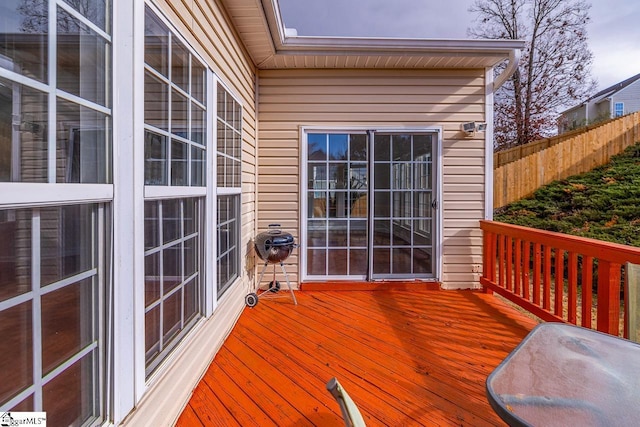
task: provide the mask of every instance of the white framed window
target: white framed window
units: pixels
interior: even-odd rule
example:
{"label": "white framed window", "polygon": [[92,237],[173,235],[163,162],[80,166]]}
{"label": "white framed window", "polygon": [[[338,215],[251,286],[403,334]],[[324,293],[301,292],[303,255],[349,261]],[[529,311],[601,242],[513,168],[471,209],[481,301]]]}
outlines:
{"label": "white framed window", "polygon": [[181,37],[158,15],[149,6],[145,6],[144,107],[145,260],[145,293],[144,322],[145,376],[148,380],[170,353],[204,314],[205,281],[204,276],[205,228],[207,185],[206,174],[207,140],[207,81],[208,69]]}
{"label": "white framed window", "polygon": [[624,115],[624,103],[622,102],[616,102],[614,105],[614,117],[620,117]]}
{"label": "white framed window", "polygon": [[98,424],[109,418],[106,386],[110,365],[107,349],[106,301],[111,290],[109,257],[110,213],[113,199],[112,130],[112,69],[111,2],[102,0],[75,2],[65,0],[3,1],[0,31],[0,211],[0,240],[13,242],[0,253],[0,332],[5,340],[12,340],[18,354],[6,351],[0,358],[3,376],[0,387],[0,411],[45,411],[51,425],[85,425]]}
{"label": "white framed window", "polygon": [[145,138],[145,185],[194,186],[200,187],[205,186],[206,112],[206,68],[180,39],[147,6],[145,17],[145,91],[144,104]]}
{"label": "white framed window", "polygon": [[105,296],[105,206],[97,204],[80,204],[54,207],[0,210],[0,233],[3,239],[12,238],[15,245],[3,245],[0,256],[0,333],[6,346],[12,350],[0,353],[3,378],[0,387],[0,399],[3,411],[47,411],[49,423],[56,425],[82,425],[103,420],[105,410],[102,384],[104,372],[105,312],[103,303]]}
{"label": "white framed window", "polygon": [[3,101],[0,120],[0,182],[81,183],[111,183],[111,58],[110,9],[109,2],[89,1],[81,7],[65,1],[46,0],[27,4],[12,2],[3,9],[7,35],[0,40],[0,97]]}
{"label": "white framed window", "polygon": [[216,227],[218,242],[216,261],[217,273],[217,294],[219,299],[240,275],[241,235],[241,206],[242,131],[242,105],[218,82],[217,89],[217,151],[216,155],[217,169],[217,223]]}
{"label": "white framed window", "polygon": [[202,249],[203,245],[202,200],[198,198],[145,201],[145,347],[146,375],[151,373],[202,315]]}

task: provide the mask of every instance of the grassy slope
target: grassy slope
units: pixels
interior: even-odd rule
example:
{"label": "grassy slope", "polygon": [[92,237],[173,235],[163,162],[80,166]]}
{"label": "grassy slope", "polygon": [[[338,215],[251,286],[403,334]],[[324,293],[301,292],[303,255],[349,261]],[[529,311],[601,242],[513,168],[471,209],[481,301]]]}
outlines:
{"label": "grassy slope", "polygon": [[612,159],[609,164],[599,167],[587,173],[570,177],[564,180],[554,182],[537,190],[532,197],[515,202],[494,212],[494,219],[498,221],[614,242],[640,247],[640,142]]}

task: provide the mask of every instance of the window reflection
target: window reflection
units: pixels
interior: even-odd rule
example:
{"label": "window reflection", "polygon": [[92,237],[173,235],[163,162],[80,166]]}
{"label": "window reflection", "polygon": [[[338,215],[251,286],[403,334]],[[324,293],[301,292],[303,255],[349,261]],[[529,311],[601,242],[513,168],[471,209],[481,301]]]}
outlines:
{"label": "window reflection", "polygon": [[239,234],[240,210],[240,195],[218,196],[218,206],[217,237],[218,241],[217,256],[218,278],[217,282],[218,292],[218,298],[227,290],[239,275],[240,264],[239,259],[239,247],[240,243]]}
{"label": "window reflection", "polygon": [[[7,409],[29,411],[47,409],[47,420],[56,425],[84,425],[87,420],[100,419],[100,408],[95,405],[100,379],[98,355],[104,352],[99,331],[99,320],[105,316],[101,306],[98,285],[102,272],[98,270],[99,235],[97,225],[100,212],[97,205],[71,205],[62,207],[51,207],[0,211],[0,240],[11,240],[11,251],[0,247],[0,336],[11,351],[0,352],[0,366],[3,377],[0,383],[0,406]],[[34,396],[42,396],[42,406],[34,408]],[[25,394],[20,402],[9,404],[21,393]],[[35,277],[31,275],[32,264],[40,274]]]}
{"label": "window reflection", "polygon": [[171,147],[171,184],[177,186],[182,186],[187,185],[187,152],[185,144],[175,140],[172,140]]}
{"label": "window reflection", "polygon": [[0,403],[7,401],[33,383],[33,352],[32,329],[33,306],[31,301],[0,311],[0,332],[4,346],[12,351],[0,351],[0,362],[3,378],[0,382]]}
{"label": "window reflection", "polygon": [[154,76],[149,71],[145,71],[145,84],[144,88],[145,92],[144,103],[144,119],[146,123],[162,130],[169,130],[168,109],[169,85]]}
{"label": "window reflection", "polygon": [[169,31],[159,18],[152,13],[148,7],[146,7],[145,18],[145,63],[150,67],[154,69],[167,78],[168,74],[169,59],[168,51]]}
{"label": "window reflection", "polygon": [[111,183],[111,165],[110,140],[107,130],[109,126],[109,117],[99,112],[80,105],[59,99],[57,103],[57,176],[56,181],[62,183]]}
{"label": "window reflection", "polygon": [[93,250],[93,240],[95,236],[95,221],[93,215],[93,205],[71,205],[62,207],[46,208],[41,210],[41,282],[43,286],[80,273],[88,271],[97,266],[96,257]]}
{"label": "window reflection", "polygon": [[107,77],[110,73],[108,56],[110,52],[107,41],[62,9],[58,8],[57,29],[57,88],[104,106],[110,106],[110,101],[108,94]]}
{"label": "window reflection", "polygon": [[[146,138],[145,145],[145,185],[200,186],[206,185],[204,166],[206,139],[206,69],[194,56],[186,45],[182,43],[147,6],[145,18],[145,124],[148,128],[153,128],[153,139]],[[170,140],[170,146],[166,146]]]}
{"label": "window reflection", "polygon": [[348,135],[344,134],[330,134],[329,137],[329,156],[330,160],[346,160],[348,151]]}
{"label": "window reflection", "polygon": [[0,182],[46,182],[48,177],[47,142],[48,99],[47,94],[17,83],[0,78]]}
{"label": "window reflection", "polygon": [[39,1],[3,0],[0,4],[0,66],[23,75],[45,83],[48,79],[48,23],[49,19],[47,2],[43,0]]}
{"label": "window reflection", "polygon": [[178,41],[176,37],[172,37],[171,56],[171,81],[187,92],[189,91],[189,53],[184,45]]}
{"label": "window reflection", "polygon": [[25,293],[31,291],[31,252],[32,248],[31,241],[31,213],[26,210],[5,210],[0,212],[0,241],[12,243],[0,245],[0,302]]}
{"label": "window reflection", "polygon": [[72,7],[90,21],[104,31],[109,31],[108,22],[107,5],[106,0],[63,0],[67,4]]}
{"label": "window reflection", "polygon": [[145,202],[145,329],[146,371],[148,376],[180,340],[184,333],[194,325],[192,321],[200,317],[201,287],[201,254],[202,240],[200,214],[202,205],[200,199],[170,199],[166,200]]}
{"label": "window reflection", "polygon": [[238,188],[241,186],[241,147],[242,142],[241,137],[241,119],[237,115],[241,110],[237,101],[220,85],[218,85],[218,109],[217,113],[218,117],[217,124],[217,182],[219,187]]}
{"label": "window reflection", "polygon": [[167,185],[167,137],[147,131],[145,133],[145,185]]}

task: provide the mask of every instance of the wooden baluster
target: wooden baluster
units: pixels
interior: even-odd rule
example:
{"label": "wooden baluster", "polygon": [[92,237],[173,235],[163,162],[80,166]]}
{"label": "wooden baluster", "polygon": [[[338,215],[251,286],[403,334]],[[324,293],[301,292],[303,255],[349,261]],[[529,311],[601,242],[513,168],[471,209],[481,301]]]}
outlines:
{"label": "wooden baluster", "polygon": [[499,286],[503,288],[505,287],[505,241],[506,237],[502,235],[498,235],[498,275],[499,273],[498,282]]}
{"label": "wooden baluster", "polygon": [[589,328],[592,328],[592,310],[593,302],[592,297],[593,275],[593,258],[589,256],[583,256],[582,286],[581,288],[582,298],[582,326]]}
{"label": "wooden baluster", "polygon": [[515,266],[514,271],[515,269],[514,280],[514,293],[518,295],[522,295],[522,286],[521,282],[522,280],[521,276],[522,272],[522,251],[521,249],[522,245],[522,241],[519,239],[515,239],[515,251],[514,260]]}
{"label": "wooden baluster", "polygon": [[555,252],[555,286],[554,293],[555,297],[554,304],[554,312],[557,316],[561,317],[563,316],[564,274],[564,251],[556,247]]}
{"label": "wooden baluster", "polygon": [[530,242],[526,241],[525,240],[523,250],[523,265],[522,278],[523,294],[523,298],[528,301],[530,300],[530,278],[529,274],[530,268],[529,266],[530,262],[530,254],[531,246]]}
{"label": "wooden baluster", "polygon": [[543,284],[543,308],[549,310],[551,305],[550,301],[551,281],[551,247],[548,245],[544,245],[543,260],[544,265]]}
{"label": "wooden baluster", "polygon": [[513,242],[512,237],[506,236],[506,289],[513,291],[514,288],[513,283]]}
{"label": "wooden baluster", "polygon": [[541,244],[535,242],[534,247],[534,254],[533,287],[533,303],[538,306],[540,306],[540,284],[541,262],[542,258],[541,249]]}
{"label": "wooden baluster", "polygon": [[578,273],[577,264],[577,253],[573,252],[569,252],[568,261],[568,301],[567,303],[568,315],[567,319],[569,323],[576,324],[577,322],[577,281]]}

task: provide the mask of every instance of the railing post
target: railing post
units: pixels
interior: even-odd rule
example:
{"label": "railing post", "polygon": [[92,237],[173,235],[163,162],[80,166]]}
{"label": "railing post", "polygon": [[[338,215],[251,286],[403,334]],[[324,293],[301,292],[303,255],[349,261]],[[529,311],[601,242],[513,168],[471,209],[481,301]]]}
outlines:
{"label": "railing post", "polygon": [[625,287],[625,313],[626,337],[635,342],[640,342],[639,330],[640,326],[640,265],[627,263],[625,272],[626,274]]}
{"label": "railing post", "polygon": [[598,286],[597,329],[602,332],[608,333],[617,336],[619,335],[620,291],[620,265],[615,263],[600,259],[598,265]]}
{"label": "railing post", "polygon": [[[496,235],[493,233],[483,229],[483,239],[484,243],[483,252],[483,276],[492,283],[495,283],[496,277],[496,270],[495,266],[496,262]],[[493,292],[485,286],[484,291],[487,293],[492,294]]]}

